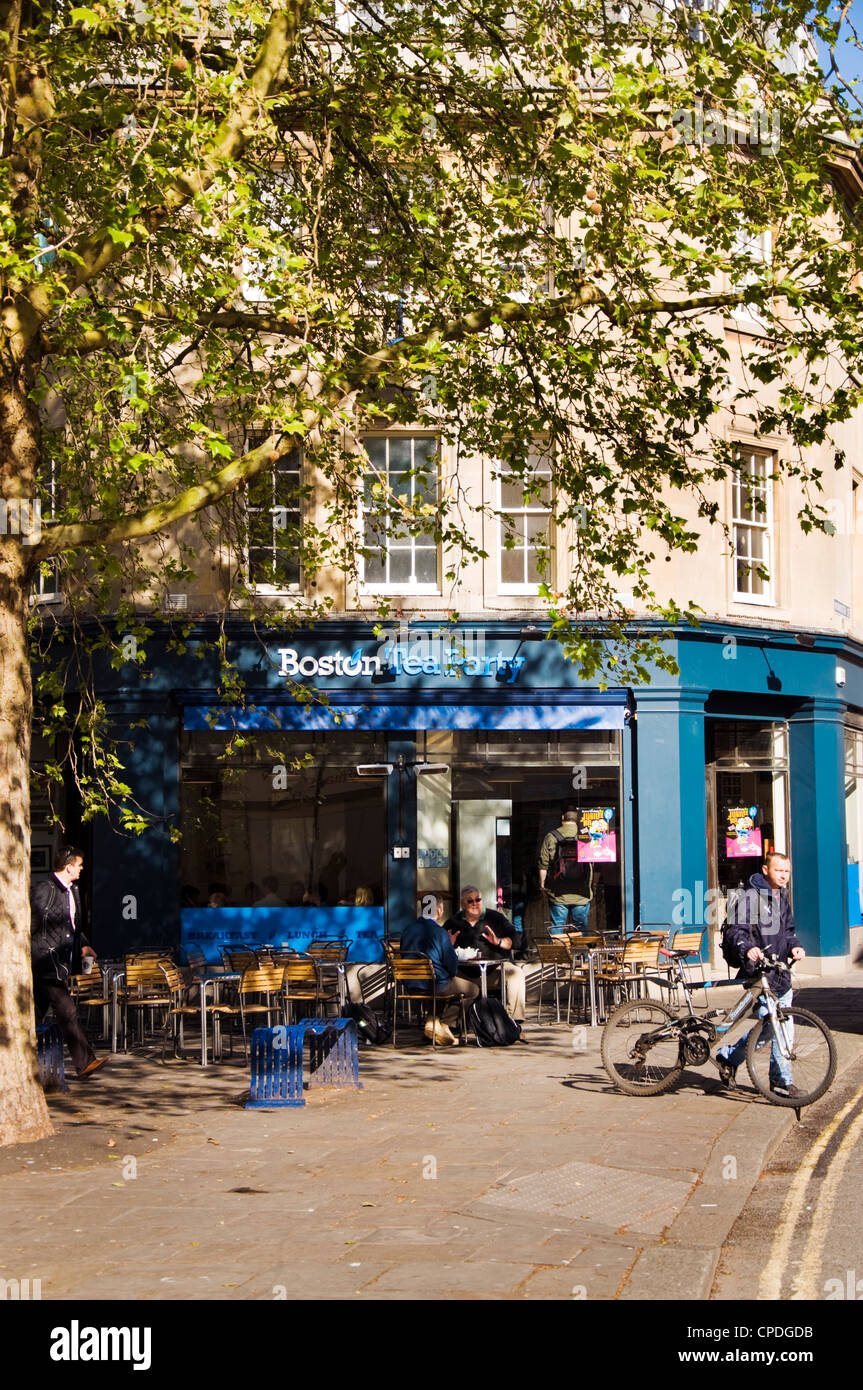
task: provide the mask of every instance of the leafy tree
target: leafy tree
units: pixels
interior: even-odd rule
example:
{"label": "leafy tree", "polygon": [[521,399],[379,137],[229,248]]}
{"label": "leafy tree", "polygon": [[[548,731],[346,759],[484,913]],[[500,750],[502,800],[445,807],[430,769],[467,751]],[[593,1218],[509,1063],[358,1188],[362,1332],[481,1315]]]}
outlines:
{"label": "leafy tree", "polygon": [[[37,1138],[51,1130],[33,1067],[28,945],[30,683],[30,594],[40,571],[56,565],[67,602],[60,624],[38,620],[40,726],[92,751],[78,773],[88,813],[123,794],[122,770],[101,738],[101,711],[86,674],[95,641],[125,660],[118,633],[146,634],[141,604],[158,620],[165,590],[193,572],[203,539],[238,554],[257,480],[294,445],[313,463],[329,519],[316,530],[293,517],[304,573],[355,568],[362,547],[353,523],[360,487],[390,524],[441,542],[450,584],[475,549],[464,521],[475,501],[451,478],[438,497],[418,490],[413,503],[373,476],[357,442],[364,427],[418,421],[465,450],[502,461],[534,496],[545,486],[530,446],[543,439],[554,482],[554,522],[569,553],[571,577],[560,594],[546,590],[554,633],[584,672],[637,680],[663,649],[648,638],[634,644],[614,594],[624,577],[642,606],[678,623],[689,607],[656,600],[648,576],[657,551],[695,549],[698,535],[675,509],[675,492],[696,494],[705,523],[716,519],[709,485],[736,465],[723,431],[727,410],[790,441],[793,469],[812,490],[802,524],[824,524],[807,450],[856,408],[861,394],[860,258],[851,203],[832,175],[838,139],[856,139],[854,93],[824,84],[814,60],[787,61],[810,4],[727,2],[716,13],[669,1],[616,7],[604,0],[224,0],[94,0],[93,5],[0,3],[2,122],[0,365],[0,722],[0,962],[0,1143]],[[763,324],[744,377],[733,378],[724,327],[730,309],[747,303]],[[238,561],[222,568],[225,610],[262,616]],[[811,20],[828,48],[841,38],[823,0]],[[327,602],[298,598],[297,619],[313,621]],[[772,256],[753,260],[753,239],[771,232]],[[42,531],[21,521],[43,499]],[[125,802],[127,825],[140,829],[139,810]],[[100,616],[95,640],[80,624]]]}

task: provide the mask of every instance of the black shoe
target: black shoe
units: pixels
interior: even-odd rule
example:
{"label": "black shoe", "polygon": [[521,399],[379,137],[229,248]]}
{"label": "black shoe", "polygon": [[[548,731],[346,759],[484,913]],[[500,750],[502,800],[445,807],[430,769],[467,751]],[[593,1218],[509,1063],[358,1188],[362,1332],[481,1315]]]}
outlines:
{"label": "black shoe", "polygon": [[729,1088],[734,1088],[736,1084],[736,1067],[732,1066],[725,1060],[721,1058],[716,1058],[720,1079],[723,1085]]}
{"label": "black shoe", "polygon": [[801,1094],[800,1090],[793,1084],[787,1084],[781,1083],[775,1084],[771,1083],[770,1088],[773,1093],[784,1098],[797,1099]]}

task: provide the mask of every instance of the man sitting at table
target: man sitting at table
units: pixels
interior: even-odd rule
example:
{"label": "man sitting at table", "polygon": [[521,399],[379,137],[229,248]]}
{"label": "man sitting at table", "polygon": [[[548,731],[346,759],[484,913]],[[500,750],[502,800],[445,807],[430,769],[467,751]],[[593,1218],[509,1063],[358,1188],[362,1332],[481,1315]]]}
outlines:
{"label": "man sitting at table", "polygon": [[[434,968],[437,997],[462,997],[470,1005],[480,993],[478,983],[459,974],[460,964],[449,936],[440,924],[444,913],[444,899],[436,894],[426,894],[422,900],[423,915],[403,930],[401,938],[401,953],[403,957],[423,955],[429,958]],[[445,1018],[456,1019],[458,1012],[457,1002],[446,1006],[438,1019],[428,1018],[424,1030],[427,1037],[439,1044],[457,1046],[459,1041],[452,1032]]]}
{"label": "man sitting at table", "polygon": [[[523,969],[512,961],[513,929],[507,918],[495,910],[484,908],[480,890],[474,885],[464,885],[461,896],[461,908],[445,925],[455,948],[476,950],[480,959],[498,961],[498,969],[489,970],[490,983],[500,988],[500,970],[503,970],[507,1012],[514,1021],[523,1023],[525,1018],[525,975]],[[470,974],[470,966],[463,966],[464,974]]]}

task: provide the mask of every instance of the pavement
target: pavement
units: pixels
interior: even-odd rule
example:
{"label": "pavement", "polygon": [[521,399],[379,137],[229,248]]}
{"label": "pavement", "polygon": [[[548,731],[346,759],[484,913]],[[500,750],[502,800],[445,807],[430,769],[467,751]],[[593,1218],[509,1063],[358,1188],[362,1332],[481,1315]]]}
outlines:
{"label": "pavement", "polygon": [[[117,1055],[94,1077],[49,1100],[57,1134],[47,1141],[0,1150],[0,1279],[39,1280],[43,1300],[230,1300],[315,1299],[639,1300],[709,1298],[721,1248],[769,1156],[796,1123],[793,1110],[771,1106],[752,1090],[724,1091],[712,1066],[685,1071],[678,1088],[667,1095],[632,1099],[615,1091],[600,1064],[598,1028],[529,1022],[529,1046],[433,1050],[407,1031],[402,1044],[360,1050],[361,1090],[312,1089],[303,1108],[245,1110],[248,1071],[239,1058],[203,1069],[194,1060],[160,1062],[155,1053]],[[798,980],[796,999],[824,1017],[837,1033],[840,1075],[863,1069],[863,969],[835,979]],[[722,1006],[724,991],[712,991],[711,1007]]]}

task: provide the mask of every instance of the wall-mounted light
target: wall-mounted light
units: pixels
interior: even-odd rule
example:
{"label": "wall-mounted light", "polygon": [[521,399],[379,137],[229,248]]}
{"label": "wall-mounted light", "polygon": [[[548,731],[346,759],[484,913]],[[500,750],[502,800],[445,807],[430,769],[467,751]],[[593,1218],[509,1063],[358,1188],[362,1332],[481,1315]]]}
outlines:
{"label": "wall-mounted light", "polygon": [[414,767],[417,775],[428,774],[446,773],[450,771],[450,765],[441,763],[415,763]]}
{"label": "wall-mounted light", "polygon": [[388,776],[392,774],[394,770],[394,765],[390,763],[384,763],[382,764],[377,764],[357,765],[356,770],[358,776]]}

